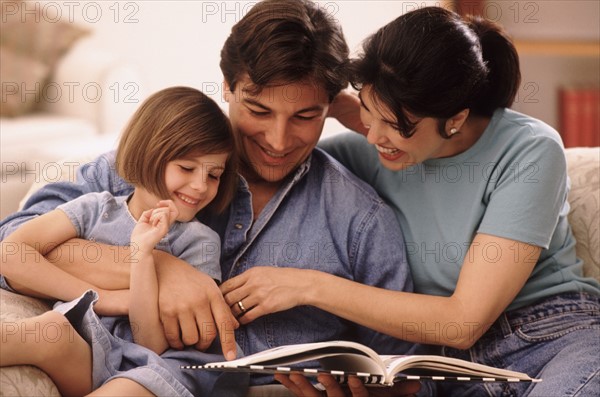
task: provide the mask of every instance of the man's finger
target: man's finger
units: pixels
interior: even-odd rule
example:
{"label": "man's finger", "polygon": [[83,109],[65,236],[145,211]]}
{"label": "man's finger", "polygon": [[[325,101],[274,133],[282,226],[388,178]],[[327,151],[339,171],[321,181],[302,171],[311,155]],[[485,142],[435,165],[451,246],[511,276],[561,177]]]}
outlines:
{"label": "man's finger", "polygon": [[182,341],[180,337],[180,333],[179,322],[176,316],[161,316],[161,320],[163,324],[163,328],[165,333],[165,337],[170,347],[174,349],[181,350],[184,346]]}
{"label": "man's finger", "polygon": [[347,397],[343,390],[339,383],[332,376],[328,375],[321,375],[316,379],[324,386],[326,390],[327,397]]}
{"label": "man's finger", "polygon": [[195,345],[200,340],[199,329],[197,326],[196,319],[192,313],[187,312],[179,315],[179,324],[181,331],[181,339],[184,345],[187,346]]}
{"label": "man's finger", "polygon": [[222,294],[225,295],[233,291],[242,286],[245,282],[245,273],[241,273],[243,274],[239,275],[227,280],[221,284],[220,289]]}
{"label": "man's finger", "polygon": [[199,330],[200,334],[198,339],[195,343],[195,347],[200,351],[204,351],[209,348],[212,343],[217,335],[215,320],[211,311],[210,307],[203,307],[201,310],[197,311],[195,321],[195,326],[197,330]]}
{"label": "man's finger", "polygon": [[306,397],[322,397],[321,392],[314,387],[311,383],[305,376],[298,374],[292,374],[288,377],[294,384],[300,392],[299,396]]}
{"label": "man's finger", "polygon": [[281,374],[276,374],[274,377],[275,380],[279,382],[283,385],[291,392],[296,396],[299,397],[304,397],[301,390],[296,386],[296,384],[291,381],[288,376]]}
{"label": "man's finger", "polygon": [[350,377],[348,380],[348,386],[352,395],[352,397],[366,397],[370,396],[368,391],[361,380],[355,377]]}
{"label": "man's finger", "polygon": [[218,326],[219,337],[223,353],[227,360],[231,360],[236,358],[236,343],[234,330],[240,325],[233,316],[229,307],[224,300],[219,300],[215,299],[211,304],[211,309],[213,313],[215,321]]}

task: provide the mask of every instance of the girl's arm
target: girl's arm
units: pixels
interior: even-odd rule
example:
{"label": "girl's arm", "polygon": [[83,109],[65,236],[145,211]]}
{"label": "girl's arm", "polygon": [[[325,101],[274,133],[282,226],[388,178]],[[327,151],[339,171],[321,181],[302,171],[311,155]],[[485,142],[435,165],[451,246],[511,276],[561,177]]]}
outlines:
{"label": "girl's arm", "polygon": [[131,235],[131,246],[134,251],[130,279],[131,306],[129,312],[129,318],[135,342],[150,349],[158,354],[162,353],[169,347],[159,315],[158,298],[158,283],[155,263],[153,256],[153,251],[156,245],[167,233],[177,216],[178,212],[171,200],[159,202],[159,208],[143,212]]}
{"label": "girl's arm", "polygon": [[121,314],[127,307],[119,300],[125,294],[121,291],[110,292],[95,287],[91,284],[75,277],[55,266],[44,257],[57,246],[70,239],[76,237],[76,232],[75,228],[65,213],[60,210],[53,210],[23,224],[1,242],[1,265],[0,272],[16,291],[37,297],[59,299],[64,301],[75,299],[89,289],[94,289],[100,294],[100,299],[96,307],[101,314]]}
{"label": "girl's arm", "polygon": [[[443,345],[464,349],[474,344],[514,299],[527,280],[540,255],[541,248],[512,240],[478,233],[471,245],[465,258],[455,291],[452,296],[444,297],[386,290],[361,284],[323,272],[312,270],[288,269],[294,288],[272,288],[271,295],[254,299],[253,295],[261,292],[247,283],[250,276],[243,274],[224,283],[221,287],[227,301],[231,305],[242,299],[245,305],[256,307],[247,312],[240,321],[249,322],[267,312],[283,310],[298,305],[311,305],[385,334],[412,342]],[[275,308],[261,308],[262,302],[279,305]],[[280,280],[275,286],[282,287],[285,280]],[[302,272],[301,276],[291,272]]]}

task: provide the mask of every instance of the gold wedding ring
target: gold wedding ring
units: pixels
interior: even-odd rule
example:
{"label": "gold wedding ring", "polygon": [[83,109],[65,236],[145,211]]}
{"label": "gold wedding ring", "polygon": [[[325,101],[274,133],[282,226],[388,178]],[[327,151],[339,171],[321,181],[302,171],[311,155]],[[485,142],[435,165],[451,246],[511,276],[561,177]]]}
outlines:
{"label": "gold wedding ring", "polygon": [[242,313],[245,313],[247,311],[243,304],[241,300],[237,302],[237,304]]}

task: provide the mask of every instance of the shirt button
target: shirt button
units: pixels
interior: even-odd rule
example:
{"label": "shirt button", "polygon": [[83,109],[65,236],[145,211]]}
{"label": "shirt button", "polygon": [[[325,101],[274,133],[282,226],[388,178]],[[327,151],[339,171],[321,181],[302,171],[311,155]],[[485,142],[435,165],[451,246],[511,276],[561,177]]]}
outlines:
{"label": "shirt button", "polygon": [[109,215],[108,213],[104,213],[103,216],[104,219],[106,219],[110,216]]}
{"label": "shirt button", "polygon": [[243,225],[239,223],[236,223],[234,226],[235,228],[239,230],[242,229]]}

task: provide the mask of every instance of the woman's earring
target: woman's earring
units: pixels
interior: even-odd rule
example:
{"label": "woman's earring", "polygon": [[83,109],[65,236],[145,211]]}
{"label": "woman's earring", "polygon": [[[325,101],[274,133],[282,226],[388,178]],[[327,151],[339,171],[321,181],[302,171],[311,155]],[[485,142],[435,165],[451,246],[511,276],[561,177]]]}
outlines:
{"label": "woman's earring", "polygon": [[454,134],[458,133],[458,129],[454,127],[452,128],[451,128],[450,132],[450,136],[454,135]]}

